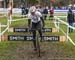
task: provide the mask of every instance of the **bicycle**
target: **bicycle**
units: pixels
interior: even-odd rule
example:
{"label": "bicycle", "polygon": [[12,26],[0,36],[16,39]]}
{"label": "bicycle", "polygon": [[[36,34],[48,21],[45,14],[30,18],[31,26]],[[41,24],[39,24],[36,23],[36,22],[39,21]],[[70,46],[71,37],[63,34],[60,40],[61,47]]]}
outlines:
{"label": "bicycle", "polygon": [[[39,34],[37,30],[38,29],[34,29],[36,32],[36,48],[37,50],[36,51],[39,58],[41,56],[41,52],[40,45]],[[30,33],[31,35],[31,30]]]}

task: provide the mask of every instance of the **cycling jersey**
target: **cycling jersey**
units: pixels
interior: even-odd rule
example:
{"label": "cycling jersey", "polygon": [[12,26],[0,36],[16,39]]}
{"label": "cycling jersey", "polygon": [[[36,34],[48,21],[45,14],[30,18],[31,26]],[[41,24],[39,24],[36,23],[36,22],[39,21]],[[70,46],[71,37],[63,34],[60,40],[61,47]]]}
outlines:
{"label": "cycling jersey", "polygon": [[33,16],[30,12],[28,15],[28,19],[31,19],[31,22],[36,23],[37,23],[42,20],[39,18],[42,17],[42,14],[39,12],[37,10]]}

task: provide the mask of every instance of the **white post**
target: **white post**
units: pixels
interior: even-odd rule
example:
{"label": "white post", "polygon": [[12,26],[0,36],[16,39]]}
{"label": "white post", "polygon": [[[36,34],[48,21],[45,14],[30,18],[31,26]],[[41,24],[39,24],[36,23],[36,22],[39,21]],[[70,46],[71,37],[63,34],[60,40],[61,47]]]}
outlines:
{"label": "white post", "polygon": [[0,24],[0,43],[1,41],[1,22]]}
{"label": "white post", "polygon": [[9,17],[9,21],[11,25],[12,18],[11,14]]}
{"label": "white post", "polygon": [[58,31],[59,33],[60,23],[58,20],[60,19],[56,17],[54,18],[57,25],[58,25],[57,29],[58,27]]}
{"label": "white post", "polygon": [[68,41],[69,29],[69,24],[67,27],[67,41]]}
{"label": "white post", "polygon": [[[66,36],[67,40],[68,41],[69,29],[69,25],[68,25],[66,30],[68,31],[66,32],[67,38]],[[66,16],[66,20],[67,22],[67,18]]]}
{"label": "white post", "polygon": [[58,20],[58,31],[59,33],[60,26],[60,22]]}
{"label": "white post", "polygon": [[58,30],[59,33],[59,21],[57,19]]}
{"label": "white post", "polygon": [[8,25],[8,31],[9,33],[10,21],[9,16],[7,20],[8,20],[7,27]]}

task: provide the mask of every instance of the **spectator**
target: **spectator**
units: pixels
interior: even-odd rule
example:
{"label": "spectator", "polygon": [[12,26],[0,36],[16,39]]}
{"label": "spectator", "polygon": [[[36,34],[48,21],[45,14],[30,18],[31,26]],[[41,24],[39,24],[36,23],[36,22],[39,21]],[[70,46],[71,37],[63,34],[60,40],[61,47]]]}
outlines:
{"label": "spectator", "polygon": [[[69,9],[67,19],[70,26],[73,26],[74,20],[74,14],[71,9]],[[73,29],[69,27],[69,33],[73,32]]]}
{"label": "spectator", "polygon": [[51,17],[52,20],[54,16],[53,17],[54,13],[54,10],[52,6],[50,9],[50,14],[49,21]]}
{"label": "spectator", "polygon": [[25,14],[28,14],[28,10],[29,11],[27,7],[25,10]]}
{"label": "spectator", "polygon": [[12,17],[12,16],[13,4],[12,2],[9,3],[8,14],[8,19],[11,21],[9,22],[11,25]]}
{"label": "spectator", "polygon": [[12,13],[13,5],[11,1],[9,4],[8,12],[8,16],[12,15]]}
{"label": "spectator", "polygon": [[21,4],[22,15],[25,15],[25,7],[22,5]]}
{"label": "spectator", "polygon": [[43,12],[44,16],[43,14],[44,18],[45,21],[48,13],[48,11],[45,5]]}

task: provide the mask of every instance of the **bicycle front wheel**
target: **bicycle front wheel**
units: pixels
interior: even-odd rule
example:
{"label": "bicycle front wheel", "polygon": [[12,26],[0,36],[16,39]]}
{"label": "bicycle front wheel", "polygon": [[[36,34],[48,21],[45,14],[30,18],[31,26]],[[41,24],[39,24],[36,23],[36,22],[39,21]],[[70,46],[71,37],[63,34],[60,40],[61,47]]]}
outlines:
{"label": "bicycle front wheel", "polygon": [[40,45],[39,37],[37,36],[36,40],[37,46],[36,44],[37,48],[37,54],[40,58],[41,54]]}

